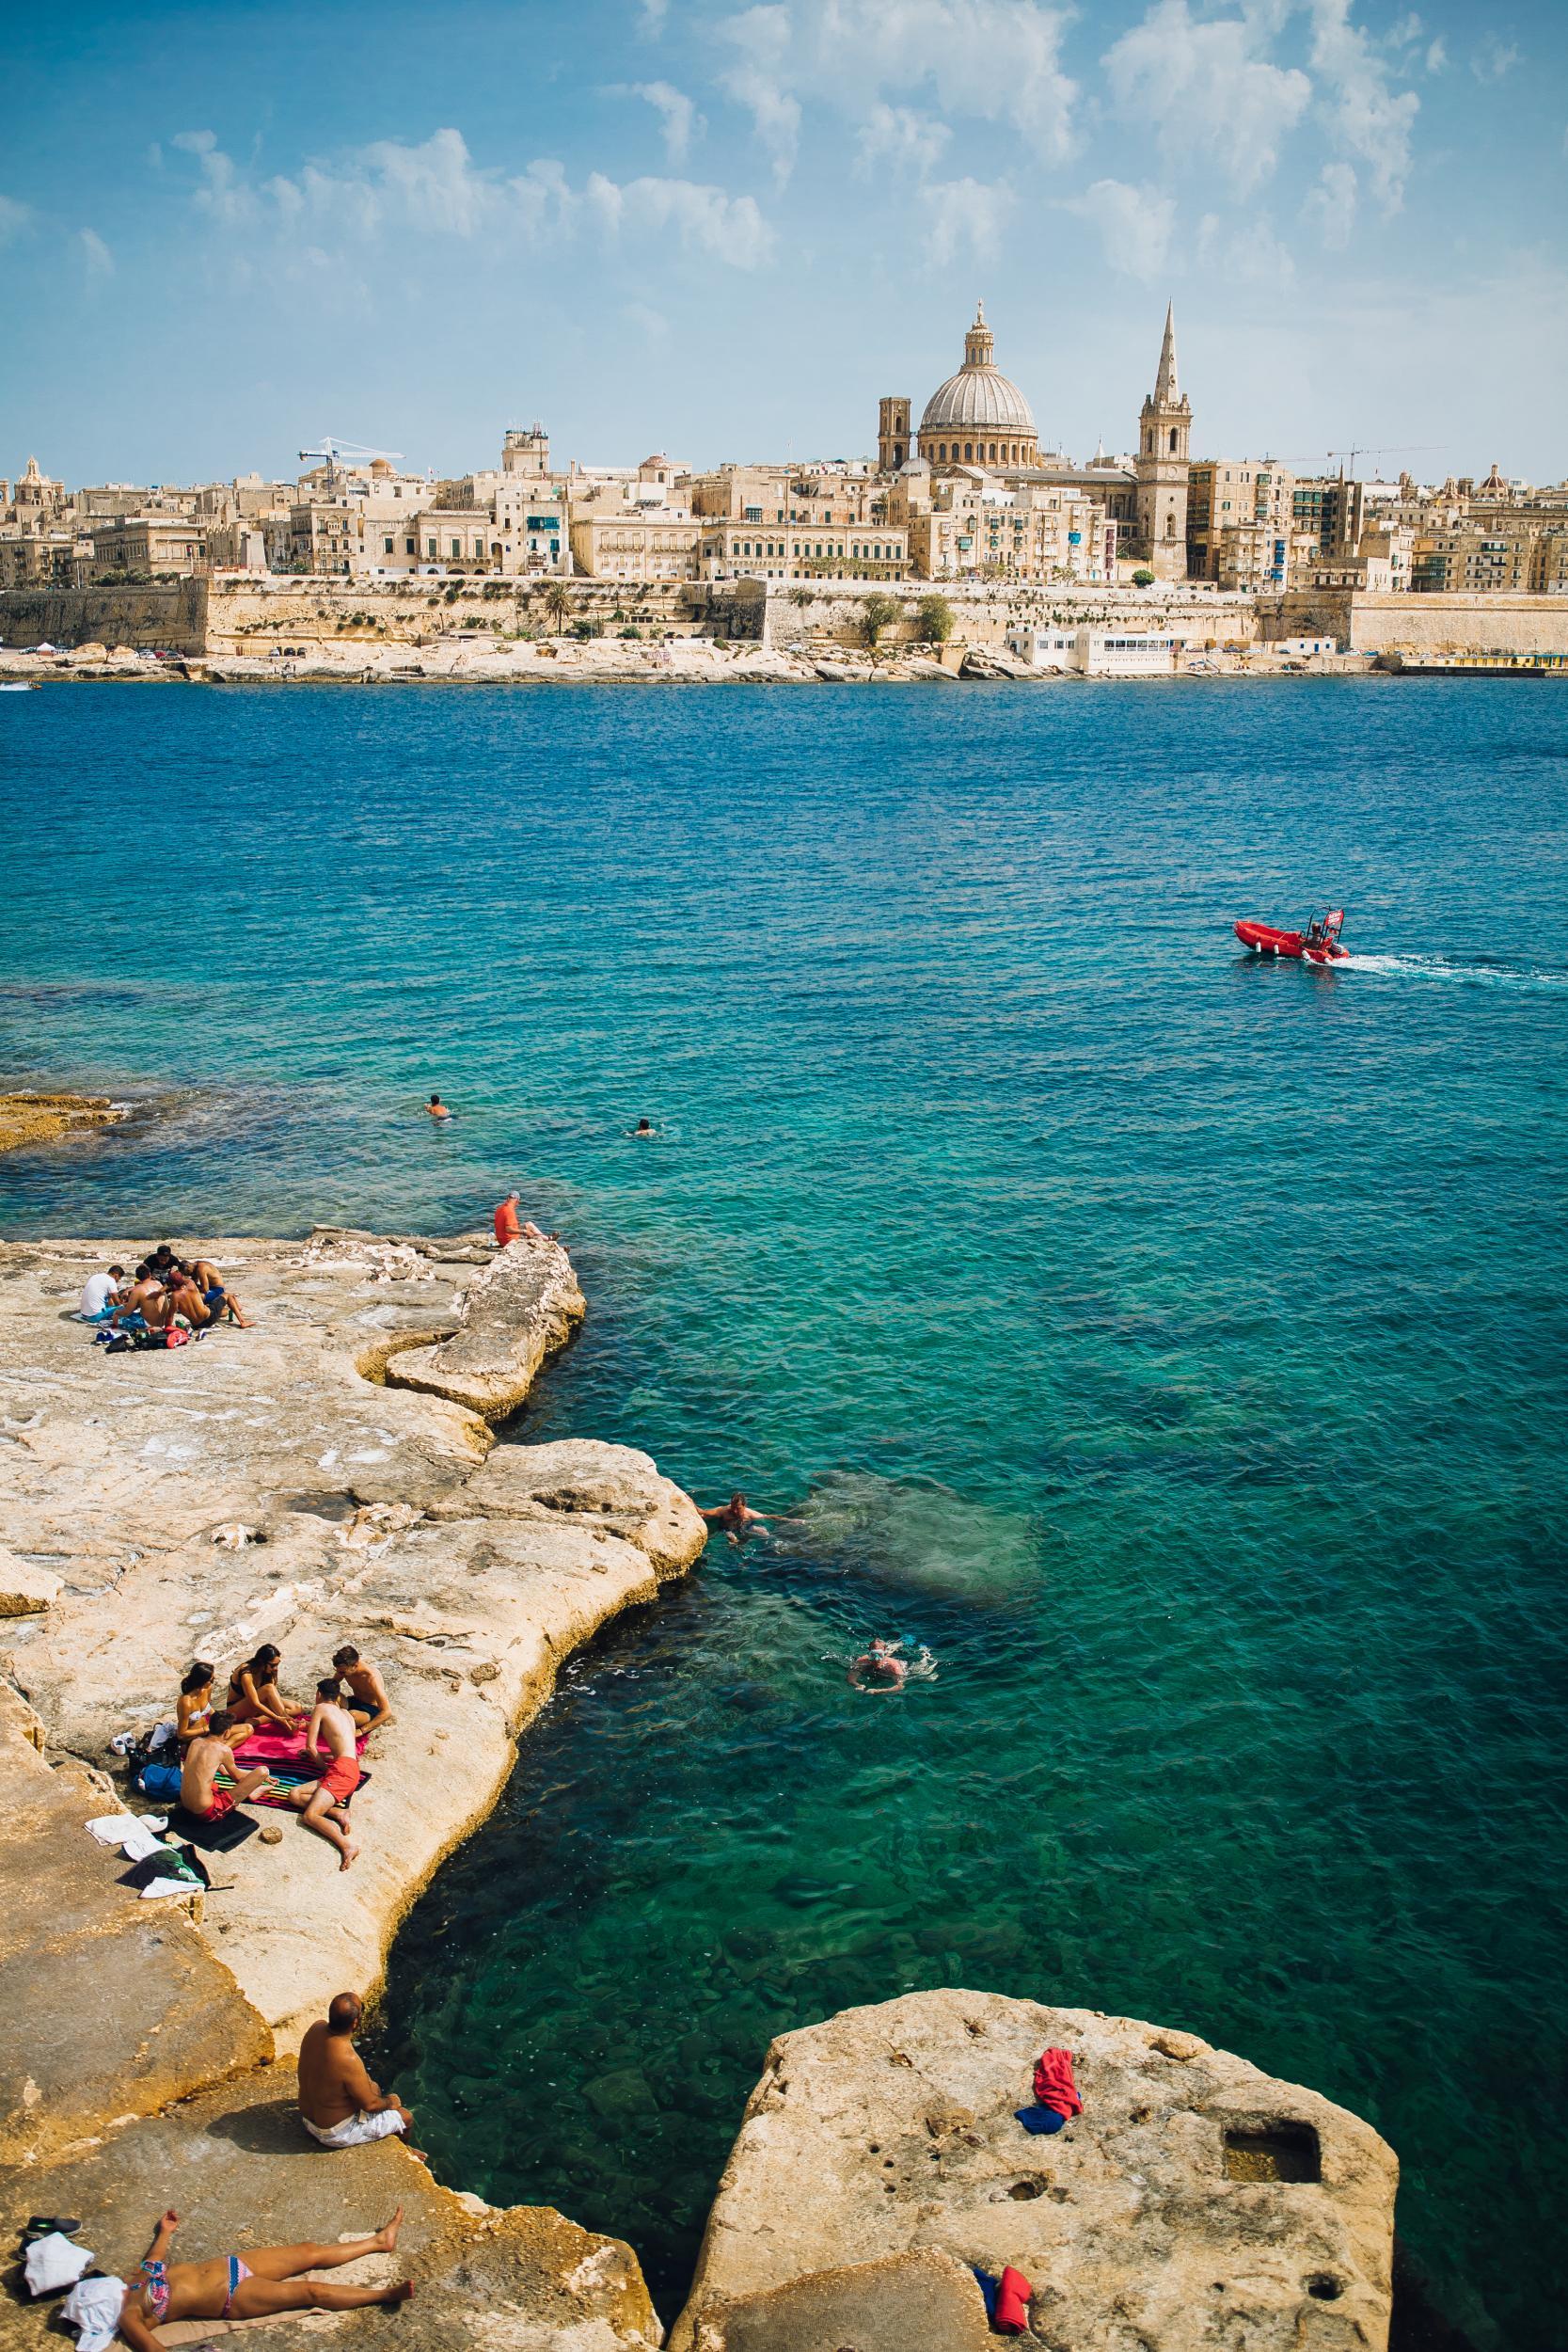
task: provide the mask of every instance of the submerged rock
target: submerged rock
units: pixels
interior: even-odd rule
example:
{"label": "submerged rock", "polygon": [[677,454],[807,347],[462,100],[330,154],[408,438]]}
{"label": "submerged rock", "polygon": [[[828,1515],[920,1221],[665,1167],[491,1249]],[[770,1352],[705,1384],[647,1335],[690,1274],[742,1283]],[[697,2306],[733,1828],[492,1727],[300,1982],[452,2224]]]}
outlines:
{"label": "submerged rock", "polygon": [[[996,2276],[1010,2264],[1033,2284],[1032,2334],[1053,2347],[1136,2344],[1141,2352],[1197,2352],[1224,2344],[1256,2352],[1382,2352],[1389,2328],[1396,2157],[1370,2126],[1310,2090],[1278,2081],[1193,2036],[1122,2018],[961,1991],[936,1991],[852,2010],[774,2042],[710,2215],[690,2301],[671,2334],[672,2352],[823,2352],[880,2343],[881,2265],[924,2249]],[[1031,2137],[1014,2112],[1032,2104],[1033,2061],[1051,2044],[1071,2051],[1085,2111],[1057,2135]],[[769,2313],[811,2308],[814,2284],[832,2324],[768,2330]]]}

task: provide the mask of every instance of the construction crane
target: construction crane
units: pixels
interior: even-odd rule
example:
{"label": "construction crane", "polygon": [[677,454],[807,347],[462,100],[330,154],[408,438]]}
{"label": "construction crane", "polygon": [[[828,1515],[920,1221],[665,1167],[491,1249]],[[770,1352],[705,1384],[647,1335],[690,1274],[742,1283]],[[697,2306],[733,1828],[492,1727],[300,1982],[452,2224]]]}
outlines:
{"label": "construction crane", "polygon": [[1431,453],[1448,445],[1385,445],[1377,447],[1357,445],[1343,451],[1328,451],[1327,455],[1330,464],[1336,459],[1340,460],[1340,479],[1344,476],[1344,461],[1349,459],[1353,479],[1357,457],[1364,454],[1376,456],[1394,453]]}
{"label": "construction crane", "polygon": [[329,482],[335,483],[340,469],[345,462],[350,466],[379,458],[390,461],[402,460],[403,453],[363,446],[328,435],[322,437],[321,446],[302,449],[297,453],[302,464],[308,460],[325,461]]}

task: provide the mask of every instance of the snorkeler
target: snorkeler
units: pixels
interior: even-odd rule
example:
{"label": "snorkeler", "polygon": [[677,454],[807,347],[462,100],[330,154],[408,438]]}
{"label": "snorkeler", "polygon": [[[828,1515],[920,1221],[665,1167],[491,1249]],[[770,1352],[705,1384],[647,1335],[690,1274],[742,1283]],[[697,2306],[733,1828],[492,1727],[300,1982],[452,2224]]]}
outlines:
{"label": "snorkeler", "polygon": [[874,1637],[867,1650],[851,1661],[847,1679],[851,1687],[869,1693],[900,1691],[906,1682],[908,1670],[905,1664],[895,1654],[898,1645],[880,1637]]}

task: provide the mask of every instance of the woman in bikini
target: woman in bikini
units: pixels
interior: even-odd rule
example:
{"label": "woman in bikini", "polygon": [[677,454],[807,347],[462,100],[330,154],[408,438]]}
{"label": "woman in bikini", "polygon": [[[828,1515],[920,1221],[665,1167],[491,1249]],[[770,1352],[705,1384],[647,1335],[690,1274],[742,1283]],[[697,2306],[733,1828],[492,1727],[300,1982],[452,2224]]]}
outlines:
{"label": "woman in bikini", "polygon": [[294,1732],[305,1721],[304,1711],[292,1708],[278,1692],[277,1678],[281,1655],[274,1645],[262,1645],[251,1659],[236,1668],[230,1677],[226,1704],[229,1712],[264,1731]]}
{"label": "woman in bikini", "polygon": [[313,2270],[334,2268],[374,2254],[394,2252],[402,2219],[401,2205],[388,2224],[372,2235],[356,2241],[254,2249],[245,2260],[234,2254],[191,2263],[170,2263],[168,2255],[180,2216],[170,2208],[160,2219],[147,2255],[128,2281],[119,2323],[119,2336],[137,2352],[164,2352],[156,2328],[163,2323],[212,2320],[241,2321],[305,2310],[340,2310],[401,2304],[413,2296],[413,2281],[360,2288],[336,2285],[301,2275]]}
{"label": "woman in bikini", "polygon": [[214,1666],[197,1660],[182,1677],[177,1704],[176,1735],[181,1750],[185,1749],[191,1741],[206,1732],[213,1703]]}

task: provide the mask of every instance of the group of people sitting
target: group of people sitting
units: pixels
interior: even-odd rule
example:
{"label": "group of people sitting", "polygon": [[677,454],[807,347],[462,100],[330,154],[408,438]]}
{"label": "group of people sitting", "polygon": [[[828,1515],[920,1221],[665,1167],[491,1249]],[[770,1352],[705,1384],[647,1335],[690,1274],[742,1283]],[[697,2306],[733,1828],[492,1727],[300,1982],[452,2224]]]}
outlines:
{"label": "group of people sitting", "polygon": [[226,1320],[245,1327],[250,1320],[215,1264],[204,1257],[182,1259],[166,1242],[136,1265],[131,1279],[118,1263],[87,1279],[77,1310],[82,1319],[98,1327],[97,1336],[113,1348],[157,1342],[178,1331],[198,1339]]}
{"label": "group of people sitting", "polygon": [[[349,1803],[362,1777],[359,1756],[369,1734],[394,1720],[383,1677],[350,1644],[335,1652],[331,1671],[317,1681],[309,1707],[293,1704],[279,1691],[280,1652],[271,1644],[262,1645],[230,1676],[223,1703],[214,1708],[215,1669],[206,1661],[195,1661],[182,1680],[174,1733],[179,1747],[180,1804],[196,1820],[215,1823],[240,1804],[260,1798],[298,1809],[304,1824],[339,1851],[341,1870],[349,1868],[359,1849],[349,1834]],[[290,1785],[279,1783],[278,1771],[286,1764]]]}

